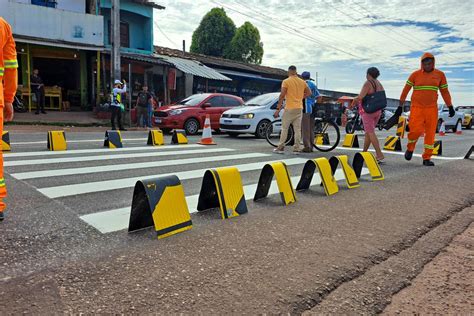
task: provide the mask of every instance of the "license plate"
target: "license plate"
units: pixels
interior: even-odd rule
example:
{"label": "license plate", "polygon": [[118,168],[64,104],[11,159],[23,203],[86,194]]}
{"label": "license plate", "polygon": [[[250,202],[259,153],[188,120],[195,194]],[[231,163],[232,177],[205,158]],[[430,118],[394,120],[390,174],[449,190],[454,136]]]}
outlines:
{"label": "license plate", "polygon": [[224,123],[232,123],[232,120],[224,120]]}
{"label": "license plate", "polygon": [[155,118],[155,123],[159,124],[163,121],[161,119],[157,118]]}

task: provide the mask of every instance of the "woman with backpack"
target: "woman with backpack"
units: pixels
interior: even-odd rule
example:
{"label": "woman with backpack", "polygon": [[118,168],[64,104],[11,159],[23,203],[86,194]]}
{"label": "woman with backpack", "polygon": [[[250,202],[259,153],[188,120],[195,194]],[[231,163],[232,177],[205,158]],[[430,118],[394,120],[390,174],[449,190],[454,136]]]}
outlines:
{"label": "woman with backpack", "polygon": [[380,73],[376,67],[371,67],[367,70],[366,79],[367,79],[363,86],[359,95],[354,98],[350,107],[348,108],[352,108],[357,105],[360,116],[361,116],[364,128],[365,134],[364,146],[363,151],[368,151],[371,144],[372,144],[376,152],[376,160],[380,163],[385,159],[381,149],[377,136],[375,132],[375,128],[381,116],[383,110],[386,106],[386,100],[384,88],[377,78],[379,77]]}

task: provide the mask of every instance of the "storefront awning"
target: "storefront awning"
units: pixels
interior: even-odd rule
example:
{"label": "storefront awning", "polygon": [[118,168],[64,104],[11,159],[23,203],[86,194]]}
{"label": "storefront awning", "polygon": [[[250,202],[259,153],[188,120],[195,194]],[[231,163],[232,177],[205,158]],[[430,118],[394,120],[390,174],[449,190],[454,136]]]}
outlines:
{"label": "storefront awning", "polygon": [[209,79],[216,80],[229,81],[233,80],[223,75],[211,68],[206,66],[199,62],[192,60],[162,55],[155,55],[174,65],[176,68],[185,73],[204,78]]}
{"label": "storefront awning", "polygon": [[101,51],[106,47],[83,44],[79,44],[61,41],[50,40],[44,39],[35,39],[27,37],[14,35],[15,41],[19,43],[24,43],[37,45],[50,46],[64,48],[80,50]]}
{"label": "storefront awning", "polygon": [[219,73],[227,75],[234,76],[251,79],[256,80],[266,81],[278,83],[283,81],[280,79],[267,78],[257,74],[248,73],[230,70],[220,69],[216,69]]}

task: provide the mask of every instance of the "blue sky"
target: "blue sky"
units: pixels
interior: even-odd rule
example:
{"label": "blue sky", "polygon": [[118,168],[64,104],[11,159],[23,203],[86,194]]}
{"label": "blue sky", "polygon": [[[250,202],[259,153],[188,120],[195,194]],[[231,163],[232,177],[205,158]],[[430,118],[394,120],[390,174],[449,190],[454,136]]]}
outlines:
{"label": "blue sky", "polygon": [[238,27],[248,20],[259,28],[265,52],[263,60],[264,65],[286,69],[291,64],[295,64],[300,71],[309,70],[315,78],[317,71],[319,87],[328,89],[352,92],[358,92],[364,80],[366,69],[371,66],[377,66],[381,72],[380,79],[390,97],[398,98],[404,83],[411,72],[419,68],[419,58],[425,50],[434,53],[437,58],[437,66],[446,73],[455,105],[469,104],[474,105],[474,1],[446,0],[431,1],[423,0],[317,0],[303,2],[299,0],[210,0],[156,0],[160,4],[166,6],[166,10],[155,12],[155,44],[179,49],[184,39],[190,47],[192,34],[205,14],[213,7],[223,7]]}

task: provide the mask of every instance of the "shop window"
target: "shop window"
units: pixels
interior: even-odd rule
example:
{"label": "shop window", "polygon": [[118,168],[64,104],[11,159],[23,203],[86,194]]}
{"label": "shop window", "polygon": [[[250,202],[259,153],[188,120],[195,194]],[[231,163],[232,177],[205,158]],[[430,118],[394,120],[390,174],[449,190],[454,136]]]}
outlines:
{"label": "shop window", "polygon": [[[120,22],[120,46],[123,47],[129,48],[130,46],[129,28],[129,24],[126,22]],[[109,44],[112,44],[112,36],[111,25],[111,21],[109,21],[108,24]]]}
{"label": "shop window", "polygon": [[57,1],[55,0],[31,0],[31,4],[36,5],[43,6],[47,7],[56,8],[57,4]]}

